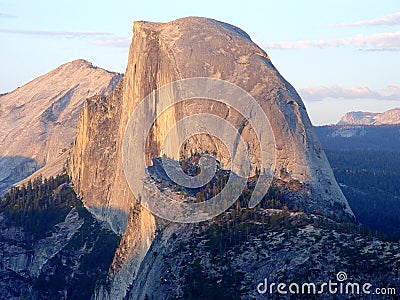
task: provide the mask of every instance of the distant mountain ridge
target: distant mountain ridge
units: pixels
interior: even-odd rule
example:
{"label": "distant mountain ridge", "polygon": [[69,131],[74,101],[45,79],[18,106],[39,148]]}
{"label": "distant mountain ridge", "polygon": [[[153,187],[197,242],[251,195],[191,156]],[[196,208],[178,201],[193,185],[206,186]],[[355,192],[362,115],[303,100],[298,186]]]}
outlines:
{"label": "distant mountain ridge", "polygon": [[121,77],[119,73],[112,72],[93,66],[89,61],[78,59],[71,62],[66,63],[51,71],[10,92],[0,96],[0,195],[8,188],[31,174],[38,169],[55,160],[60,154],[68,149],[75,137],[79,113],[86,99],[98,94],[105,95],[111,92]]}
{"label": "distant mountain ridge", "polygon": [[357,111],[349,112],[345,114],[337,124],[340,125],[386,125],[393,124],[391,125],[400,124],[400,108],[395,108],[389,110],[382,113],[377,113]]}

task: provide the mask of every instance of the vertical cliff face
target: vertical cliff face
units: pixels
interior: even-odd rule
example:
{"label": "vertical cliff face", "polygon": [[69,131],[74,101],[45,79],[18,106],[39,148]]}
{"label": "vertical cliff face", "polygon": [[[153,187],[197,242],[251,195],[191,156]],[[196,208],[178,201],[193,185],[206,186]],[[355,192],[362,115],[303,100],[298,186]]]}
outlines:
{"label": "vertical cliff face", "polygon": [[[293,87],[277,71],[264,51],[251,41],[250,37],[241,30],[231,25],[213,20],[201,18],[184,18],[165,24],[145,22],[135,22],[133,39],[126,74],[123,102],[126,106],[125,111],[131,112],[137,103],[152,90],[174,80],[195,77],[211,77],[225,80],[242,88],[254,97],[266,114],[271,124],[275,136],[277,157],[276,166],[276,177],[285,181],[295,179],[308,186],[311,196],[303,205],[307,210],[321,210],[341,218],[352,214],[348,205],[335,180],[327,160],[309,119],[303,102]],[[149,144],[149,156],[160,155],[164,138],[170,127],[175,121],[191,114],[205,112],[214,114],[226,119],[239,129],[244,119],[224,104],[211,104],[204,100],[180,104],[158,120]],[[213,150],[217,150],[217,157],[224,163],[228,163],[226,154],[219,151],[218,141],[211,137],[197,136],[186,140],[186,154],[193,150],[201,152]],[[254,171],[260,160],[260,154],[248,123],[241,129],[243,138],[247,142]],[[157,111],[157,98],[149,105],[148,118],[153,118]],[[122,118],[122,125],[127,120]]]}
{"label": "vertical cliff face", "polygon": [[[333,176],[331,169],[312,126],[303,103],[296,91],[278,72],[264,51],[251,41],[250,37],[241,30],[231,25],[210,19],[192,17],[180,19],[168,23],[134,22],[133,37],[124,81],[111,98],[93,99],[86,104],[81,115],[78,137],[73,155],[71,172],[79,191],[87,205],[102,209],[118,210],[127,213],[135,203],[125,179],[122,166],[122,139],[126,125],[137,104],[152,91],[175,80],[194,77],[209,77],[222,79],[240,87],[252,95],[262,108],[270,121],[275,136],[277,159],[275,176],[284,181],[297,180],[307,185],[310,191],[310,198],[304,205],[306,209],[330,212],[340,218],[352,213]],[[176,121],[194,113],[210,112],[226,119],[238,128],[244,119],[232,109],[221,103],[210,105],[207,100],[184,103],[169,110],[158,119],[148,140],[147,159],[160,155],[164,137]],[[198,136],[187,140],[183,152],[213,150],[218,150],[217,140],[210,137]],[[260,160],[260,154],[256,147],[250,126],[246,124],[241,129],[243,138],[248,144],[254,171]],[[160,106],[156,97],[147,104],[146,118],[155,119]],[[121,233],[124,229],[125,218],[110,218],[112,225]],[[218,158],[227,164],[225,153],[217,153]]]}
{"label": "vertical cliff face", "polygon": [[[126,125],[137,104],[152,91],[175,80],[196,77],[208,77],[222,79],[238,86],[251,94],[262,108],[270,121],[276,142],[276,178],[286,182],[296,180],[306,186],[308,195],[300,204],[307,211],[319,211],[326,215],[341,219],[352,217],[351,209],[338,186],[310,121],[303,103],[296,91],[278,72],[264,51],[251,41],[248,35],[234,26],[211,19],[190,17],[167,23],[135,22],[126,73],[123,80],[111,96],[89,99],[81,113],[77,138],[71,156],[70,172],[77,191],[85,203],[96,215],[109,222],[115,231],[126,234],[122,237],[121,247],[114,259],[112,293],[100,291],[98,297],[123,297],[126,288],[131,282],[155,235],[156,223],[154,216],[138,205],[126,182],[122,165],[122,141]],[[252,130],[239,114],[224,104],[201,100],[180,104],[158,118],[147,141],[147,159],[161,154],[162,143],[171,126],[178,120],[193,113],[210,112],[227,120],[237,128],[241,127],[241,135],[248,145],[253,172],[260,162],[260,155]],[[214,138],[202,135],[188,139],[182,151],[182,156],[194,151],[199,152],[217,150],[217,156],[222,163],[228,165],[229,160]],[[154,119],[161,107],[155,96],[147,105],[145,118]],[[131,215],[126,229],[128,216],[132,210],[136,213]],[[124,270],[123,265],[131,265],[130,270]]]}
{"label": "vertical cliff face", "polygon": [[[122,109],[121,103],[123,78],[117,85],[113,92],[107,97],[99,95],[86,100],[79,117],[78,133],[73,147],[69,164],[71,176],[75,185],[75,189],[92,213],[102,220],[108,221],[115,232],[121,232],[125,226],[128,210],[123,205],[123,201],[118,201],[112,197],[113,188],[124,189],[124,182],[121,178],[117,178],[117,167],[116,160],[119,153],[117,145],[119,128],[119,121],[121,117]],[[115,181],[121,182],[120,186],[115,186]]]}

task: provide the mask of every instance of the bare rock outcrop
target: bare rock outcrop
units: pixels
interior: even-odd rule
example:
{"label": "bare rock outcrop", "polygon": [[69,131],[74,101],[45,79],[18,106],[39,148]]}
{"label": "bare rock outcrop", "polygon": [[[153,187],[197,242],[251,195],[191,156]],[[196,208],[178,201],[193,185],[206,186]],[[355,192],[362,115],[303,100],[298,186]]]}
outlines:
{"label": "bare rock outcrop", "polygon": [[77,120],[85,99],[97,94],[108,94],[115,86],[122,75],[92,66],[90,62],[80,59],[65,64],[11,92],[0,97],[0,194],[12,185],[18,182],[55,159],[70,146],[76,136]]}
{"label": "bare rock outcrop", "polygon": [[[139,207],[126,182],[122,165],[122,144],[125,128],[134,109],[143,98],[156,89],[176,80],[195,77],[208,77],[221,79],[237,85],[252,95],[262,108],[270,121],[276,142],[276,178],[284,182],[297,181],[307,189],[307,196],[299,203],[305,211],[320,213],[338,220],[349,219],[354,216],[335,179],[326,157],[310,121],[303,103],[295,89],[280,75],[265,52],[253,42],[247,34],[237,27],[211,19],[195,17],[187,17],[167,23],[135,22],[127,67],[124,79],[111,96],[93,98],[86,102],[80,116],[78,133],[72,152],[70,164],[70,173],[77,192],[87,207],[103,220],[107,220],[115,231],[124,234],[121,244],[125,248],[117,252],[121,257],[115,258],[113,267],[116,273],[111,275],[111,286],[98,294],[97,298],[122,298],[126,289],[130,283],[126,280],[129,274],[117,274],[119,270],[123,272],[136,271],[154,239],[157,223],[154,216]],[[259,164],[261,154],[255,147],[251,127],[227,106],[221,103],[210,106],[206,99],[185,105],[176,106],[158,120],[148,141],[148,159],[161,155],[162,142],[172,124],[186,116],[194,113],[209,112],[228,120],[237,128],[242,124],[241,135],[248,144],[253,172]],[[194,151],[200,152],[218,150],[218,142],[211,137],[201,136],[189,139],[182,156]],[[157,97],[148,104],[148,114],[145,118],[154,118],[160,107]],[[117,266],[133,254],[135,265],[129,271]],[[128,222],[133,228],[126,228],[128,216],[132,210],[138,214],[137,219]],[[217,158],[224,164],[225,154],[217,151]]]}
{"label": "bare rock outcrop", "polygon": [[[175,80],[194,77],[209,77],[222,79],[237,85],[252,95],[262,107],[270,121],[275,136],[277,157],[276,170],[276,177],[285,181],[296,180],[307,185],[310,191],[310,200],[304,204],[306,209],[323,211],[327,214],[335,215],[339,218],[353,215],[335,180],[328,162],[309,119],[304,105],[297,92],[278,72],[264,51],[251,41],[250,37],[237,27],[211,19],[192,17],[188,17],[167,23],[135,22],[129,58],[124,80],[111,97],[92,99],[87,102],[81,114],[76,144],[73,150],[70,170],[78,192],[83,198],[87,206],[102,209],[111,209],[128,213],[135,202],[126,182],[122,166],[122,139],[126,125],[137,104],[152,91]],[[169,110],[163,120],[157,120],[162,126],[156,126],[149,142],[149,155],[154,156],[160,155],[162,142],[171,125],[183,117],[210,109],[205,100],[185,105]],[[201,137],[189,140],[186,149],[200,152],[216,149],[214,139]],[[240,124],[240,118],[230,111],[225,104],[214,105],[213,113]],[[122,233],[123,229],[126,219],[111,218],[113,227]],[[148,118],[153,118],[159,106],[156,98],[148,107]],[[251,147],[252,139],[250,127],[246,124],[241,134]],[[259,161],[258,152],[254,148],[250,154],[255,167]],[[219,159],[224,160],[224,155],[220,155]]]}
{"label": "bare rock outcrop", "polygon": [[344,115],[338,123],[338,125],[393,125],[400,124],[400,108],[395,108],[386,111],[382,113],[377,113],[357,111],[349,112]]}

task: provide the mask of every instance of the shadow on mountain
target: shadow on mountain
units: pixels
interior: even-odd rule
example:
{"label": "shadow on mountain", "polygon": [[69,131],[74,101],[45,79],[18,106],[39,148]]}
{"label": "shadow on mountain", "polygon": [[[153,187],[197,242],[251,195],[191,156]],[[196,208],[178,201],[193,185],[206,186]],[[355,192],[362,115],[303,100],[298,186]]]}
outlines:
{"label": "shadow on mountain", "polygon": [[107,223],[114,232],[120,233],[125,231],[126,225],[129,215],[125,211],[118,208],[107,206],[85,206],[87,210],[89,210],[91,214],[97,218],[97,219]]}
{"label": "shadow on mountain", "polygon": [[105,279],[121,237],[110,230],[107,225],[99,221],[90,214],[74,191],[70,184],[68,175],[62,174],[48,179],[36,178],[29,185],[13,188],[6,192],[0,204],[0,299],[32,299],[31,295],[35,294],[35,299],[59,299],[61,295],[65,295],[69,299],[91,299],[97,282]]}
{"label": "shadow on mountain", "polygon": [[0,195],[2,195],[11,187],[35,172],[39,167],[38,163],[32,158],[21,156],[0,156]]}
{"label": "shadow on mountain", "polygon": [[400,152],[400,125],[381,125],[377,126],[355,125],[335,125],[333,126],[317,126],[315,128],[324,150],[345,151],[355,151],[359,150],[366,151],[385,151]]}

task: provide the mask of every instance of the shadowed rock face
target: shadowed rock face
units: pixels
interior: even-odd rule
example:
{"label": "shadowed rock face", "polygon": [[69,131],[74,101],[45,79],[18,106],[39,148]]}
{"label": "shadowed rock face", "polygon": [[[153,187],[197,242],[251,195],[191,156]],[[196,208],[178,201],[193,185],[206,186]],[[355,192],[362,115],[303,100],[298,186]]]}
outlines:
{"label": "shadowed rock face", "polygon": [[[120,78],[120,74],[110,72],[93,66],[90,62],[81,59],[67,63],[13,91],[0,97],[0,156],[6,157],[17,156],[27,158],[25,165],[20,159],[8,159],[6,165],[0,158],[0,193],[15,183],[23,179],[56,158],[71,145],[76,135],[77,120],[85,99],[96,94],[107,94],[113,89]],[[31,160],[36,161],[36,165],[32,164]]]}
{"label": "shadowed rock face", "polygon": [[[347,219],[353,216],[346,200],[336,182],[328,162],[312,126],[303,103],[295,89],[279,74],[265,52],[253,42],[247,34],[238,28],[212,19],[189,17],[167,23],[135,22],[126,72],[124,78],[111,96],[90,99],[85,105],[80,116],[78,133],[71,157],[70,172],[77,191],[87,206],[99,217],[109,222],[115,231],[123,233],[127,227],[112,268],[115,280],[110,289],[99,291],[98,297],[121,298],[135,276],[141,262],[154,238],[156,225],[155,217],[138,206],[126,182],[122,165],[122,141],[126,125],[134,109],[142,99],[154,90],[175,80],[196,77],[209,77],[221,79],[237,85],[252,95],[262,108],[270,121],[276,139],[277,167],[276,177],[286,182],[297,180],[308,189],[308,197],[299,205],[307,211],[317,211],[337,219]],[[232,109],[221,103],[211,106],[207,99],[175,106],[158,119],[148,141],[147,160],[160,155],[162,142],[171,125],[182,118],[193,113],[209,112],[226,119],[239,129],[244,119]],[[186,142],[186,151],[182,150],[183,157],[192,151],[204,152],[219,149],[218,141],[208,136],[194,136]],[[244,140],[248,143],[253,171],[259,165],[260,155],[249,124],[241,128]],[[146,118],[154,119],[160,106],[156,97],[148,105]],[[223,150],[216,154],[223,164],[229,164]],[[127,214],[112,214],[112,207]],[[123,272],[123,264],[131,266]],[[128,223],[126,215],[130,215]]]}
{"label": "shadowed rock face", "polygon": [[[6,156],[4,157],[0,156],[0,169],[5,171],[0,173],[0,196],[10,187],[24,178],[28,175],[31,174],[37,170],[38,166],[37,162],[31,158],[19,156],[12,156],[10,157]],[[9,169],[12,165],[13,169],[11,173]]]}

